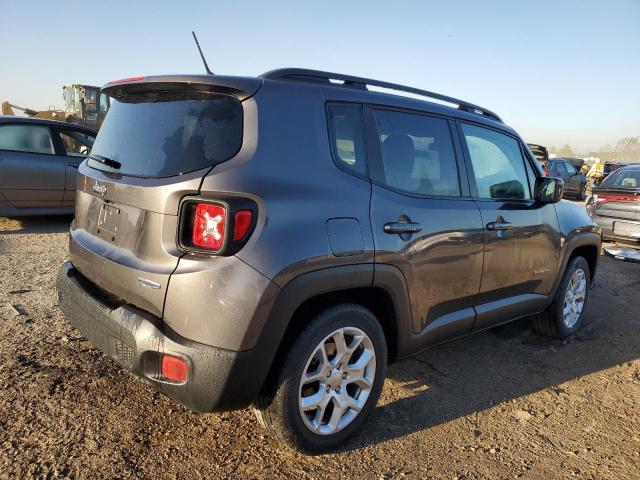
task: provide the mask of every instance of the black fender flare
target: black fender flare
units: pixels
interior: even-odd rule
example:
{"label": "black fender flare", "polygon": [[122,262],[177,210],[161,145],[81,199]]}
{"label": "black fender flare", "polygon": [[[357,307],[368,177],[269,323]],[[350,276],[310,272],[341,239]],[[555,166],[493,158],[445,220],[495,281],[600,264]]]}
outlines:
{"label": "black fender flare", "polygon": [[390,265],[376,265],[369,263],[331,267],[302,274],[289,281],[281,290],[274,301],[254,349],[250,351],[258,371],[255,377],[256,383],[249,388],[257,395],[268,376],[290,322],[298,308],[306,301],[320,295],[355,288],[378,287],[384,289],[391,297],[395,311],[396,327],[398,335],[396,349],[402,348],[405,336],[411,333],[411,316],[409,300],[405,279],[400,270]]}
{"label": "black fender flare", "polygon": [[[552,303],[570,259],[573,253],[577,248],[585,246],[591,246],[597,249],[599,259],[601,242],[601,234],[594,232],[583,232],[575,231],[566,238],[565,243],[561,253],[561,257],[552,290],[549,294],[547,302],[547,307]],[[591,276],[591,287],[593,284],[597,268],[597,261]]]}

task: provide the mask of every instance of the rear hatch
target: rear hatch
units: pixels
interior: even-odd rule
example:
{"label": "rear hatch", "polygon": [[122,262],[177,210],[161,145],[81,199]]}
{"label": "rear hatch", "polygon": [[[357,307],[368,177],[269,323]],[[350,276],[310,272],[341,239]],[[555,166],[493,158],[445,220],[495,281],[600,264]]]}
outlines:
{"label": "rear hatch", "polygon": [[633,190],[614,188],[599,188],[593,190],[595,211],[599,215],[620,218],[626,218],[631,220],[640,221],[640,190],[633,191]]}
{"label": "rear hatch", "polygon": [[627,167],[615,171],[604,180],[599,187],[593,189],[594,209],[598,215],[630,220],[640,222],[640,167],[636,168]]}
{"label": "rear hatch", "polygon": [[241,148],[243,136],[243,102],[260,88],[261,80],[229,77],[199,76],[164,76],[132,79],[105,85],[103,92],[111,96],[111,107],[99,132],[89,158],[79,168],[76,203],[76,216],[71,228],[70,254],[72,262],[82,275],[109,293],[157,316],[161,316],[169,278],[182,254],[176,244],[180,200],[185,196],[197,194],[204,176],[216,165],[233,157]]}

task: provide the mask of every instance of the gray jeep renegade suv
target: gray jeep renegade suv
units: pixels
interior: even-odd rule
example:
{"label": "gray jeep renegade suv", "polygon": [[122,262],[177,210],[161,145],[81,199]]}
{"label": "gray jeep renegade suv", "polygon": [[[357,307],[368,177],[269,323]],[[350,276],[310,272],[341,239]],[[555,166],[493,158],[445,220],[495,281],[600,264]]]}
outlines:
{"label": "gray jeep renegade suv", "polygon": [[[97,347],[150,386],[197,412],[239,409],[252,405],[264,427],[276,438],[299,450],[314,452],[333,448],[357,431],[374,408],[381,391],[387,364],[435,344],[531,314],[537,330],[562,339],[582,327],[584,308],[599,256],[600,232],[583,207],[561,200],[562,181],[545,176],[522,139],[489,110],[443,95],[379,81],[318,71],[284,68],[253,78],[205,75],[134,78],[108,83],[103,90],[113,102],[88,159],[79,167],[75,218],[70,229],[70,260],[61,267],[58,278],[60,305],[69,320]],[[453,106],[384,93],[380,89],[411,94]]]}

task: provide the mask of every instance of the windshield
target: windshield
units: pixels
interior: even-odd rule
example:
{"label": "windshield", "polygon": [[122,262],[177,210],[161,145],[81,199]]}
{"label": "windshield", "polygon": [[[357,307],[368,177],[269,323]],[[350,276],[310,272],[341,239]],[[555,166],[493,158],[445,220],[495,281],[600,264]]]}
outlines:
{"label": "windshield", "polygon": [[111,99],[111,106],[90,153],[122,164],[117,169],[95,160],[88,159],[88,166],[101,170],[131,176],[160,178],[179,175],[215,165],[229,159],[237,153],[242,143],[243,110],[241,104],[235,97],[204,92],[157,92],[132,95],[123,100]]}
{"label": "windshield", "polygon": [[606,178],[601,184],[603,187],[616,188],[640,188],[640,169],[619,169]]}
{"label": "windshield", "polygon": [[75,89],[74,89],[70,87],[64,87],[63,93],[63,97],[65,102],[65,110],[69,110],[73,108],[75,103]]}
{"label": "windshield", "polygon": [[85,111],[91,111],[93,112],[97,110],[97,91],[90,89],[85,89],[84,94]]}

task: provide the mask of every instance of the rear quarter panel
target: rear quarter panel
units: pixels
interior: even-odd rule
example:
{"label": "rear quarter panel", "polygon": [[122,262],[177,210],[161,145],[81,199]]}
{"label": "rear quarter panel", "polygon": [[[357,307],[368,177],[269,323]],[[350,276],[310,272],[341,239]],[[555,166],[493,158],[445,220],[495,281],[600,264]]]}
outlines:
{"label": "rear quarter panel", "polygon": [[[250,239],[237,256],[281,287],[300,274],[326,267],[373,262],[373,244],[369,216],[371,186],[368,181],[340,170],[333,162],[330,149],[323,91],[317,87],[298,83],[264,81],[264,87],[249,101],[255,102],[253,114],[257,120],[245,134],[245,142],[255,143],[255,151],[250,158],[235,158],[218,166],[204,179],[201,190],[203,196],[215,196],[221,193],[248,196],[257,203],[259,212],[256,228]],[[327,221],[334,218],[356,219],[361,229],[363,248],[342,256],[333,255],[327,229]]]}

